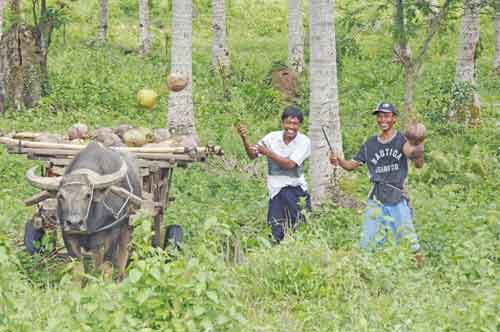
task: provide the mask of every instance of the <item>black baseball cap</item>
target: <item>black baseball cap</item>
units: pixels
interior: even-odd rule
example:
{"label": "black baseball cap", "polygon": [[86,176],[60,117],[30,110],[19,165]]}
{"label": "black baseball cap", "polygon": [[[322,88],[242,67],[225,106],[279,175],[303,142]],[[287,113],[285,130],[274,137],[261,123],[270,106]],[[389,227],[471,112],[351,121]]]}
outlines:
{"label": "black baseball cap", "polygon": [[386,102],[382,102],[377,105],[377,107],[372,112],[373,115],[377,114],[378,112],[387,113],[392,113],[397,116],[397,112],[395,107],[393,104]]}

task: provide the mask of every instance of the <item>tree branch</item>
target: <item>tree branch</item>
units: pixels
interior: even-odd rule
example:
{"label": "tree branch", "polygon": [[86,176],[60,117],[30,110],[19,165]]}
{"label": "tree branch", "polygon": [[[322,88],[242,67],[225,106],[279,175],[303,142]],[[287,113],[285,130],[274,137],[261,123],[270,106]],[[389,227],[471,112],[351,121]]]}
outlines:
{"label": "tree branch", "polygon": [[394,38],[396,42],[399,46],[402,49],[406,48],[408,42],[406,33],[405,24],[404,10],[403,5],[403,0],[395,0],[395,5],[396,9],[394,18],[395,26],[394,34]]}
{"label": "tree branch", "polygon": [[434,36],[438,30],[443,20],[447,17],[449,9],[450,4],[450,0],[446,0],[443,6],[438,15],[433,19],[431,24],[429,30],[428,34],[417,56],[414,60],[415,69],[416,69],[417,73],[423,62],[423,58],[427,52],[431,42]]}

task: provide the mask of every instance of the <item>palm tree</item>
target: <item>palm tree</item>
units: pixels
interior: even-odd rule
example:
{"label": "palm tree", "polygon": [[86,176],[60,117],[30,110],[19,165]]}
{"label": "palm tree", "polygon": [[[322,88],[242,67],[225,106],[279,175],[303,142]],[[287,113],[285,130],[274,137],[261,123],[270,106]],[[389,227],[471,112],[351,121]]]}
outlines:
{"label": "palm tree", "polygon": [[148,0],[139,0],[139,52],[142,57],[149,53],[151,46],[150,26],[149,13],[149,5]]}
{"label": "palm tree", "polygon": [[104,41],[107,39],[108,23],[108,0],[101,0],[99,1],[100,9],[100,15],[98,33],[98,38],[100,41]]}
{"label": "palm tree", "polygon": [[301,73],[304,68],[304,39],[303,16],[303,0],[288,0],[288,63],[291,69],[292,69],[297,73]]}
{"label": "palm tree", "polygon": [[322,126],[328,135],[333,148],[342,157],[342,143],[338,101],[336,55],[335,32],[335,5],[334,0],[310,0],[309,4],[310,14],[310,92],[310,122],[309,133],[311,140],[311,165],[310,169],[312,182],[312,203],[317,205],[326,199],[333,172],[328,159],[329,149],[321,130]]}
{"label": "palm tree", "polygon": [[187,87],[178,92],[171,91],[169,95],[169,102],[167,120],[167,127],[171,135],[192,135],[196,137],[196,132],[194,120],[194,115],[192,95],[192,0],[173,0],[172,5],[172,33],[171,56],[171,72],[180,73],[188,79]]}
{"label": "palm tree", "polygon": [[480,11],[483,0],[464,0],[464,14],[462,18],[460,34],[458,44],[458,49],[455,80],[456,86],[462,86],[470,96],[470,101],[467,101],[457,107],[451,107],[449,115],[451,119],[462,119],[466,123],[470,122],[474,123],[479,120],[480,106],[480,102],[479,95],[475,89],[476,85],[476,75],[475,62],[476,48],[479,40],[480,28]]}
{"label": "palm tree", "polygon": [[224,74],[230,67],[230,63],[229,50],[227,46],[226,38],[225,7],[225,0],[212,0],[213,20],[213,32],[212,55],[212,65],[214,69],[221,70]]}

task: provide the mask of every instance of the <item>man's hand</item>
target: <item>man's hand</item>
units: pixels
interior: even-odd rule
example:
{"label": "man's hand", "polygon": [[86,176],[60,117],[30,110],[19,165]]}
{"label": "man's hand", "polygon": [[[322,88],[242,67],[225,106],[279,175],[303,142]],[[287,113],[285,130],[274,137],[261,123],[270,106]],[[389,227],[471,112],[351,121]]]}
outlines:
{"label": "man's hand", "polygon": [[344,170],[351,171],[362,165],[358,162],[354,160],[347,160],[343,159],[335,152],[331,152],[329,159],[331,164],[334,166],[339,166],[343,168]]}
{"label": "man's hand", "polygon": [[264,142],[260,142],[262,143],[256,145],[256,151],[260,154],[265,156],[269,156],[273,153],[272,152],[267,146]]}
{"label": "man's hand", "polygon": [[414,159],[423,157],[424,151],[424,143],[421,143],[417,145],[413,144],[409,141],[408,141],[404,144],[403,148],[403,152],[405,156],[413,160]]}
{"label": "man's hand", "polygon": [[257,148],[255,145],[251,145],[248,141],[248,133],[247,129],[244,125],[240,124],[237,127],[238,132],[243,142],[244,147],[248,157],[253,160],[253,159],[257,158],[258,154]]}
{"label": "man's hand", "polygon": [[336,153],[335,152],[331,152],[329,159],[331,164],[334,166],[339,166],[339,159]]}
{"label": "man's hand", "polygon": [[423,167],[424,159],[424,143],[421,143],[417,145],[412,145],[408,140],[403,146],[403,152],[406,157],[413,161],[414,164],[416,168],[421,168]]}
{"label": "man's hand", "polygon": [[244,125],[240,124],[237,127],[239,135],[243,138],[247,138],[248,134],[248,130],[247,129]]}

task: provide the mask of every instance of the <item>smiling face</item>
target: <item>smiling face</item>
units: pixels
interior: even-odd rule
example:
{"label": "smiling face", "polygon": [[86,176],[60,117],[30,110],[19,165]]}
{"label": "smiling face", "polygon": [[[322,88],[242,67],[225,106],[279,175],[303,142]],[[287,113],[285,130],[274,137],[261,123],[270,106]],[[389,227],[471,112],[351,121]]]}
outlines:
{"label": "smiling face", "polygon": [[394,126],[396,122],[396,117],[393,113],[389,113],[380,112],[376,113],[377,123],[379,127],[383,132],[387,132],[391,130]]}
{"label": "smiling face", "polygon": [[288,117],[283,120],[282,125],[284,132],[284,137],[283,137],[285,142],[289,142],[293,140],[297,135],[300,128],[301,123],[299,119],[295,117]]}

